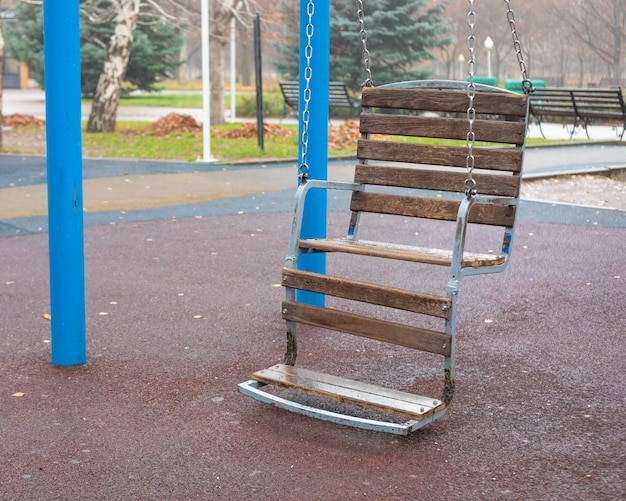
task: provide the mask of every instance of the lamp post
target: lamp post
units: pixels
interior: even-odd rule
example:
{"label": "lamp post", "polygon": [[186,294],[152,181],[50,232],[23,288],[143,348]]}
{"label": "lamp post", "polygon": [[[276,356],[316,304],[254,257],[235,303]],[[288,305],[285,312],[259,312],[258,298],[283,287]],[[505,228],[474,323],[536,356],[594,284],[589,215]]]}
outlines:
{"label": "lamp post", "polygon": [[457,59],[459,63],[459,80],[463,81],[464,70],[464,66],[465,58],[463,54],[459,54],[458,58]]}
{"label": "lamp post", "polygon": [[494,47],[494,43],[491,37],[487,36],[484,42],[484,46],[487,50],[487,76],[490,77],[492,76],[491,65],[491,51]]}

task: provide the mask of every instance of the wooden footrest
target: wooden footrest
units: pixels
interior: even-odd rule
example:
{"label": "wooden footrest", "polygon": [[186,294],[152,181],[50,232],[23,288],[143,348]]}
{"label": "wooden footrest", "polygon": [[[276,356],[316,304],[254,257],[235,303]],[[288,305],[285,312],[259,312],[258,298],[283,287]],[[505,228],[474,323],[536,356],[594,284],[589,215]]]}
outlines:
{"label": "wooden footrest", "polygon": [[[349,238],[341,237],[342,238],[319,239],[305,239],[299,241],[299,248],[325,252],[342,252],[370,256],[439,265],[450,266],[452,259],[452,251],[448,250],[414,247],[413,246],[361,240],[354,240]],[[505,255],[474,253],[465,252],[463,256],[462,268],[476,268],[503,264],[505,260]]]}
{"label": "wooden footrest", "polygon": [[253,374],[252,378],[256,381],[266,384],[275,384],[309,394],[333,399],[339,401],[382,412],[401,416],[418,421],[431,417],[434,413],[444,410],[445,404],[441,401],[436,399],[384,388],[347,379],[283,364],[278,364],[267,369],[259,371]]}

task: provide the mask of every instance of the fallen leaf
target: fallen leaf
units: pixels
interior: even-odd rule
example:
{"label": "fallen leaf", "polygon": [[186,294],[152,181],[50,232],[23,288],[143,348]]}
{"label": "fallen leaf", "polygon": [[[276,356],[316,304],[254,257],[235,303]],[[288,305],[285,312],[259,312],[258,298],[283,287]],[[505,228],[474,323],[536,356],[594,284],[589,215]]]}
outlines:
{"label": "fallen leaf", "polygon": [[47,313],[44,313],[40,316],[43,318],[50,321],[51,319],[51,315]]}
{"label": "fallen leaf", "polygon": [[22,397],[26,394],[22,392],[17,392],[11,395],[14,397]]}

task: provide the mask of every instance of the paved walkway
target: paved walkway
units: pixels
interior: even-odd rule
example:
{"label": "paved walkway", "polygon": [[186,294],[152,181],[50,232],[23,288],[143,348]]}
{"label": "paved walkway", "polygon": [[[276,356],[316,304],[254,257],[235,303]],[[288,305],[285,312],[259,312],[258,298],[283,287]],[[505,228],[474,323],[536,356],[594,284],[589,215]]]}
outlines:
{"label": "paved walkway", "polygon": [[[85,225],[111,224],[177,217],[203,217],[221,214],[256,213],[268,211],[291,211],[297,176],[296,162],[233,164],[216,164],[85,159],[83,164]],[[47,196],[45,182],[45,157],[0,155],[0,237],[47,231]],[[626,145],[611,144],[528,149],[524,176],[530,178],[578,172],[605,172],[626,167]],[[599,224],[605,226],[625,226],[626,220],[623,211],[544,204],[527,201],[522,203],[521,219],[570,224]],[[332,161],[329,165],[329,177],[338,180],[351,180],[353,171],[354,160]],[[340,208],[344,198],[331,198],[330,208]]]}
{"label": "paved walkway", "polygon": [[[406,438],[356,430],[290,414],[242,396],[235,386],[255,371],[282,360],[285,332],[279,309],[283,291],[277,285],[290,227],[295,163],[235,166],[154,162],[85,161],[85,238],[88,364],[66,369],[50,365],[49,292],[44,192],[45,166],[42,158],[0,155],[0,236],[0,278],[0,500],[80,499],[91,500],[349,500],[353,499],[516,500],[573,499],[616,500],[626,497],[626,422],[624,418],[626,358],[624,272],[625,212],[523,201],[511,266],[501,275],[467,278],[460,299],[457,391],[450,411],[442,420]],[[363,340],[319,336],[302,344],[300,363],[339,372],[348,364],[354,373],[419,391],[426,361],[413,353]],[[527,174],[624,166],[624,146],[529,150]],[[350,161],[331,164],[332,177],[350,176]],[[381,219],[375,229],[383,236],[394,229]],[[405,280],[388,269],[379,269],[390,280]],[[331,218],[331,230],[341,224]]]}

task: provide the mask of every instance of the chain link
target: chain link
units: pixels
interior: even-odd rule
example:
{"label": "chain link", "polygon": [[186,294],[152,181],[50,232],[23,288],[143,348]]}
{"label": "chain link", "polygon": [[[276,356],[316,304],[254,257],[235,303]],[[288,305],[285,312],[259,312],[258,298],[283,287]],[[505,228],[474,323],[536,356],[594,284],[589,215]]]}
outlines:
{"label": "chain link", "polygon": [[309,0],[306,11],[308,18],[305,34],[307,39],[307,43],[304,52],[306,62],[304,72],[305,87],[303,93],[303,100],[304,104],[302,114],[303,129],[301,139],[301,161],[298,170],[298,174],[301,184],[306,183],[309,173],[309,169],[307,157],[308,153],[310,113],[309,107],[311,96],[311,90],[310,86],[312,75],[312,70],[311,61],[313,53],[312,39],[314,32],[313,17],[315,8],[313,0]]}
{"label": "chain link", "polygon": [[527,94],[534,92],[534,89],[532,83],[528,78],[526,65],[523,56],[521,44],[517,33],[514,13],[511,6],[510,0],[504,0],[507,7],[507,18],[510,28],[513,41],[514,49],[516,53],[522,77],[522,85],[523,91]]}
{"label": "chain link", "polygon": [[476,114],[474,106],[474,101],[476,94],[476,90],[474,80],[476,61],[475,57],[476,41],[475,31],[476,13],[474,9],[475,0],[469,0],[469,10],[467,16],[467,21],[469,28],[469,35],[467,39],[467,47],[469,52],[468,67],[469,82],[467,87],[468,105],[467,111],[468,131],[466,137],[466,143],[467,147],[466,166],[467,177],[464,183],[464,190],[467,197],[472,196],[476,194],[476,182],[473,178],[473,173],[475,162],[473,151],[475,140],[475,135],[473,128]]}
{"label": "chain link", "polygon": [[364,12],[364,5],[362,0],[356,0],[357,12],[357,16],[360,28],[359,32],[362,48],[362,63],[363,63],[366,75],[366,79],[362,85],[364,87],[372,87],[374,86],[371,73],[371,67],[370,54],[367,45],[367,32],[365,27]]}

